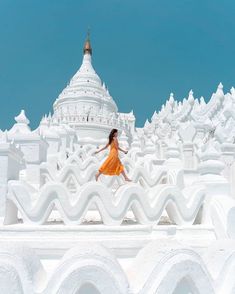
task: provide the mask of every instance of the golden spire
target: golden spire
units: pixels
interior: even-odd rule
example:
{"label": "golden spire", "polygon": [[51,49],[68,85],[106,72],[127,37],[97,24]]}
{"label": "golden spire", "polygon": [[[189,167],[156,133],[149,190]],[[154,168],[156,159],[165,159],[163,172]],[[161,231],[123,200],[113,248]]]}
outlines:
{"label": "golden spire", "polygon": [[86,41],[85,42],[83,50],[84,54],[88,54],[92,55],[92,50],[90,42],[90,29],[88,28]]}

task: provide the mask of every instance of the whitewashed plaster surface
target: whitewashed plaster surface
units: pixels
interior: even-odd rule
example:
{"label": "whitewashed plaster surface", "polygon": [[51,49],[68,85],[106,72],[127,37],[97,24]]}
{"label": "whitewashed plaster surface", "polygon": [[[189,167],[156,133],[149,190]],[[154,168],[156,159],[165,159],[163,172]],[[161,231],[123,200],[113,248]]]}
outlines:
{"label": "whitewashed plaster surface", "polygon": [[[90,54],[85,54],[81,67],[54,103],[54,113],[43,117],[37,129],[31,130],[24,110],[15,118],[16,122],[10,130],[0,132],[0,293],[63,293],[70,294],[158,293],[167,294],[206,293],[226,294],[235,293],[234,275],[235,271],[235,163],[235,88],[225,95],[221,83],[206,104],[204,97],[194,98],[192,90],[182,102],[177,102],[172,93],[160,111],[154,113],[150,121],[147,120],[143,128],[136,128],[133,113],[118,113],[117,106],[92,66]],[[94,156],[95,151],[107,141],[107,134],[114,127],[119,128],[119,145],[129,150],[127,155],[119,154],[132,182],[127,184],[122,177],[100,177],[99,183],[95,181],[95,173],[107,155],[109,150]]]}

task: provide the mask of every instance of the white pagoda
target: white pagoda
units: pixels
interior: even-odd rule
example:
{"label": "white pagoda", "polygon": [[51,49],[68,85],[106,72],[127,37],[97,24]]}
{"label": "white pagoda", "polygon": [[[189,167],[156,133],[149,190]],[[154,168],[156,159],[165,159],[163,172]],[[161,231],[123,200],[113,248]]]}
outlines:
{"label": "white pagoda", "polygon": [[93,142],[99,140],[106,139],[109,133],[111,128],[115,128],[126,133],[129,141],[131,141],[135,127],[135,118],[132,111],[129,113],[119,113],[118,108],[105,85],[95,71],[92,65],[92,50],[89,35],[84,45],[82,65],[73,77],[70,82],[55,101],[53,106],[54,110],[54,114],[52,118],[58,120],[59,123],[65,123],[74,129],[75,129],[79,139],[79,142]]}

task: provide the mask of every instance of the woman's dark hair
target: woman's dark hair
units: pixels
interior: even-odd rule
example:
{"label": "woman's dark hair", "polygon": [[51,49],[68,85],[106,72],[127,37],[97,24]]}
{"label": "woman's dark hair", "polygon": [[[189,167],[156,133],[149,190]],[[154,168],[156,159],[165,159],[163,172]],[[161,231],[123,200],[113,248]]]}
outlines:
{"label": "woman's dark hair", "polygon": [[110,133],[108,138],[109,140],[109,144],[111,144],[113,140],[114,134],[119,131],[116,129],[112,129]]}

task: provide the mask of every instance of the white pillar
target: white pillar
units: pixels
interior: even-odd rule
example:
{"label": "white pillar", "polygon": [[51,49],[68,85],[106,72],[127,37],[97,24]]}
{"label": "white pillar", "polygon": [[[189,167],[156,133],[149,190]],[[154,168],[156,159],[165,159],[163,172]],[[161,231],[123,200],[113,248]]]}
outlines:
{"label": "white pillar", "polygon": [[6,205],[7,189],[7,185],[9,180],[18,180],[19,178],[19,172],[22,167],[23,163],[23,154],[18,148],[17,149],[13,143],[1,142],[0,145],[0,200],[0,224],[4,224],[3,223],[5,216]]}

